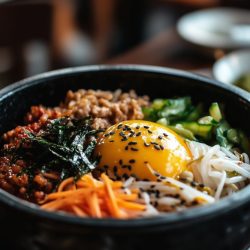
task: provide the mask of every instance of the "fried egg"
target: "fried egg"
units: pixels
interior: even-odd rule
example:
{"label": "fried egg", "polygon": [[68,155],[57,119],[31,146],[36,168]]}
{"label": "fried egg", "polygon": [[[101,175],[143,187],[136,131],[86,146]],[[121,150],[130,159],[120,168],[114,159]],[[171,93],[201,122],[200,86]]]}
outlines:
{"label": "fried egg", "polygon": [[192,155],[185,141],[172,130],[164,126],[152,122],[140,120],[131,120],[118,123],[108,128],[99,139],[95,150],[95,154],[101,157],[98,167],[99,171],[105,171],[113,178],[117,179],[126,178],[133,176],[138,179],[145,180],[157,180],[159,176],[162,176],[176,178],[184,171],[188,169],[188,163],[191,159]]}

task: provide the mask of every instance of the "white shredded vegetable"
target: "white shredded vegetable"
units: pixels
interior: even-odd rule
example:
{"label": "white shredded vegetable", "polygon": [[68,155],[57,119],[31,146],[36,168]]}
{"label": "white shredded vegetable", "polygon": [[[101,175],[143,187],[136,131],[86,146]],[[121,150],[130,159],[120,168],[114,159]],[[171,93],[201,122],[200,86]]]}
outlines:
{"label": "white shredded vegetable", "polygon": [[194,160],[191,163],[192,170],[195,178],[198,182],[202,183],[210,188],[215,192],[214,196],[216,200],[220,199],[221,197],[232,193],[245,186],[245,181],[250,178],[250,167],[248,154],[244,153],[241,155],[238,153],[234,153],[224,148],[217,145],[211,147],[205,144],[193,141],[188,141],[188,145],[193,155]]}

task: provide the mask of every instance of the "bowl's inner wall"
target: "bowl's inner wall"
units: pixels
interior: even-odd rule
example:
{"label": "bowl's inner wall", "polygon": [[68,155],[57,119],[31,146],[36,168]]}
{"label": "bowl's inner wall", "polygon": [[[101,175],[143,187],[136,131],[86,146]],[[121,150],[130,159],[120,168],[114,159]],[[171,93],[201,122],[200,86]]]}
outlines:
{"label": "bowl's inner wall", "polygon": [[64,98],[68,90],[76,90],[81,88],[88,89],[93,89],[114,90],[121,87],[124,90],[135,89],[138,94],[143,95],[148,95],[152,98],[162,98],[178,96],[191,96],[196,101],[206,104],[216,101],[224,103],[226,116],[232,125],[242,128],[247,132],[250,124],[248,117],[250,113],[250,104],[235,94],[225,89],[227,86],[221,88],[211,84],[204,83],[198,78],[194,78],[171,73],[167,74],[162,73],[131,70],[116,70],[109,70],[71,73],[65,74],[60,74],[56,76],[39,79],[27,83],[20,88],[15,89],[11,92],[0,97],[0,134],[1,134],[23,123],[23,117],[30,108],[29,106],[41,104],[51,106],[58,105]]}

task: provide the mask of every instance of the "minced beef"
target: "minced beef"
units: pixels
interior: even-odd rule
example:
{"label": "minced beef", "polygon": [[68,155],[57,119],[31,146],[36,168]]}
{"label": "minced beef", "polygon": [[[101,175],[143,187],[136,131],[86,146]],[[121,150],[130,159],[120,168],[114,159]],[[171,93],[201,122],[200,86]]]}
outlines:
{"label": "minced beef", "polygon": [[67,110],[71,111],[71,115],[76,118],[90,116],[94,118],[94,124],[93,126],[97,129],[102,128],[106,128],[113,124],[126,120],[139,119],[143,119],[143,115],[141,107],[148,105],[148,97],[138,97],[133,89],[128,93],[124,93],[120,90],[116,90],[115,92],[96,90],[98,91],[90,90],[85,90],[81,89],[76,92],[68,91],[65,102],[60,106],[63,110]]}

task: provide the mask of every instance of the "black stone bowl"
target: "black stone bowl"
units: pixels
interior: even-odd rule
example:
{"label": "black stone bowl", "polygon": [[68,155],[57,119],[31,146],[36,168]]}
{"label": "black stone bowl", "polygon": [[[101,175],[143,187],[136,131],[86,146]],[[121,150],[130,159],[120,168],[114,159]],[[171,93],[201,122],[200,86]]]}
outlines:
{"label": "black stone bowl", "polygon": [[[0,249],[61,249],[112,250],[116,249],[123,250],[148,250],[157,249],[180,250],[217,250],[228,249],[237,250],[246,249],[250,239],[250,185],[239,192],[212,205],[191,209],[181,213],[173,213],[158,217],[131,220],[95,219],[83,219],[67,215],[45,212],[34,205],[19,199],[0,189]],[[163,68],[143,66],[88,66],[51,72],[27,79],[12,85],[0,91],[0,133],[7,131],[21,123],[24,115],[31,105],[41,104],[48,105],[56,105],[62,100],[69,89],[76,90],[80,88],[87,88],[110,90],[121,88],[125,90],[134,89],[140,94],[146,94],[153,98],[190,95],[196,101],[200,101],[206,104],[216,101],[225,103],[226,115],[231,124],[248,132],[250,125],[250,94],[234,87],[222,84],[194,74]]]}

